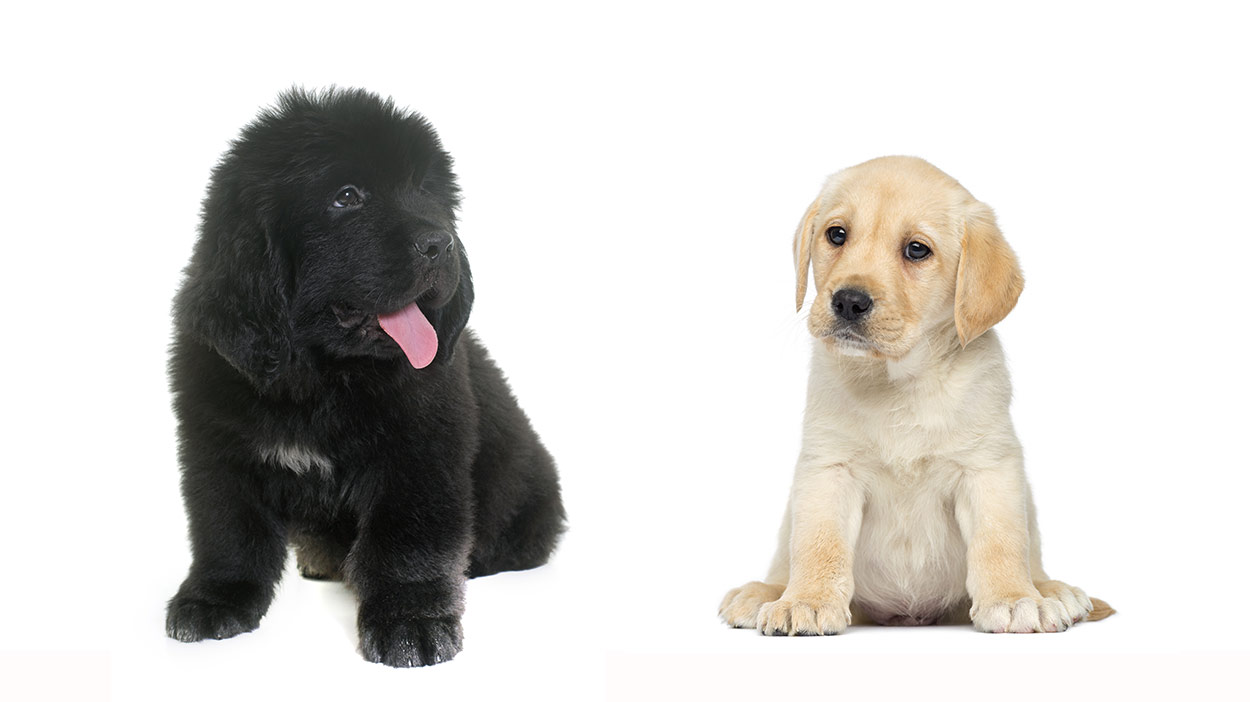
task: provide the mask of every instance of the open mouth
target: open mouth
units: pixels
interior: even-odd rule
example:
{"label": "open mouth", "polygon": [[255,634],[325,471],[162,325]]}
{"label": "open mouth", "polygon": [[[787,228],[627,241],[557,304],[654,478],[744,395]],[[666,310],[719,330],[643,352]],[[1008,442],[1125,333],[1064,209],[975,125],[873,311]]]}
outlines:
{"label": "open mouth", "polygon": [[373,314],[345,305],[330,305],[339,325],[349,329],[364,327],[366,334],[374,330],[384,333],[399,346],[413,367],[419,369],[428,366],[437,355],[438,347],[437,333],[420,304],[438,299],[437,290],[431,289],[410,302],[392,311]]}

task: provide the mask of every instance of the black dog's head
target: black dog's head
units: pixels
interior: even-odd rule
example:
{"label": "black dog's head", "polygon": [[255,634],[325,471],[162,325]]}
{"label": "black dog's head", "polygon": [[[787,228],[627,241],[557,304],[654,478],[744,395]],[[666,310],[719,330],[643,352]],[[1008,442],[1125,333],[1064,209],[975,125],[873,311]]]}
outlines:
{"label": "black dog's head", "polygon": [[300,358],[368,356],[378,358],[406,358],[415,368],[449,360],[474,300],[468,260],[454,228],[458,194],[449,156],[424,118],[398,109],[391,102],[361,90],[330,90],[314,94],[296,89],[281,96],[278,104],[245,128],[213,172],[203,210],[201,235],[174,308],[179,328],[208,343],[260,387],[268,387]]}

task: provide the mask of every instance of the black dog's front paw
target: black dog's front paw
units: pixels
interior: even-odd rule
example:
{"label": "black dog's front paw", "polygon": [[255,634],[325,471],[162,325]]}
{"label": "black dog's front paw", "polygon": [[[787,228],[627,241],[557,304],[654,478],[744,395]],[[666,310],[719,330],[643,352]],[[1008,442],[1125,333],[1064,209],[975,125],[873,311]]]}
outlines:
{"label": "black dog's front paw", "polygon": [[433,618],[393,619],[368,623],[361,621],[360,626],[360,639],[361,653],[366,660],[394,667],[414,667],[432,665],[450,660],[462,649],[462,628],[458,617]]}
{"label": "black dog's front paw", "polygon": [[225,639],[256,629],[272,598],[272,585],[246,581],[217,582],[189,576],[168,604],[166,630],[170,637],[187,643],[207,639]]}
{"label": "black dog's front paw", "polygon": [[169,637],[185,642],[193,642],[205,639],[225,639],[256,629],[261,617],[260,613],[228,605],[187,597],[180,594],[170,601],[167,611],[166,632]]}

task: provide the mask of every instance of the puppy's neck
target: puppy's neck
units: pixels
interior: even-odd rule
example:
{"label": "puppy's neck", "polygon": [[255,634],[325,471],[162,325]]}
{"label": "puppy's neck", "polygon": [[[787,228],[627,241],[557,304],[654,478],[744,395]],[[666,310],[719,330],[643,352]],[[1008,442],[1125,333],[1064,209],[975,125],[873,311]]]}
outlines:
{"label": "puppy's neck", "polygon": [[907,354],[898,359],[888,359],[884,361],[887,375],[890,381],[895,383],[908,382],[921,378],[946,375],[964,349],[959,342],[953,322],[948,325],[943,325],[926,333]]}

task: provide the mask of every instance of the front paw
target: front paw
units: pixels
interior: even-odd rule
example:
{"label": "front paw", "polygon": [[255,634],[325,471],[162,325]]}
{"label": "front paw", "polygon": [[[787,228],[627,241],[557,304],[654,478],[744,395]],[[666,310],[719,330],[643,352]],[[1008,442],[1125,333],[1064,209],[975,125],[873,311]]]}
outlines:
{"label": "front paw", "polygon": [[994,599],[974,602],[971,613],[973,627],[979,631],[993,633],[1023,633],[1062,632],[1072,625],[1073,618],[1061,600],[1037,595],[1027,595],[1022,597]]}
{"label": "front paw", "polygon": [[360,650],[366,660],[394,667],[415,667],[432,665],[450,660],[462,649],[462,628],[458,617],[405,619],[397,618],[360,624]]}
{"label": "front paw", "polygon": [[185,642],[193,642],[205,639],[225,639],[256,629],[262,615],[256,611],[220,603],[178,595],[169,602],[167,610],[166,631],[169,637]]}
{"label": "front paw", "polygon": [[755,581],[729,591],[723,599],[719,609],[719,617],[733,628],[756,629],[760,609],[764,604],[775,601],[781,597],[785,586]]}
{"label": "front paw", "polygon": [[844,632],[852,619],[847,603],[833,599],[820,598],[784,597],[780,599],[764,604],[760,607],[757,619],[757,628],[763,635],[780,636],[834,635]]}

